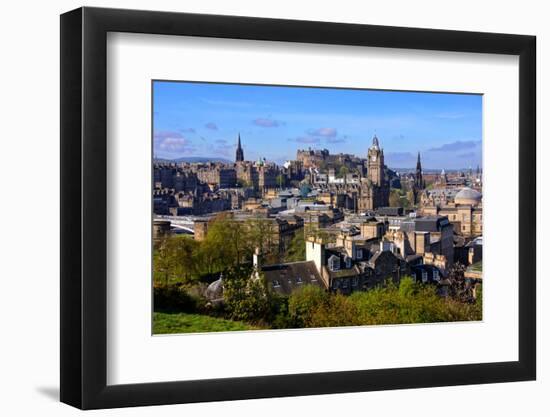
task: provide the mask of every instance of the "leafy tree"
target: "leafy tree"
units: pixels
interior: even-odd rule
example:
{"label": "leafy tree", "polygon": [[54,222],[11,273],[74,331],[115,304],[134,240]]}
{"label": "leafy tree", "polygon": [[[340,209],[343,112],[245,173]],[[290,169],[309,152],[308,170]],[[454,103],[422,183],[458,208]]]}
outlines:
{"label": "leafy tree", "polygon": [[241,222],[233,220],[229,214],[225,213],[221,213],[210,223],[207,235],[204,242],[207,247],[214,252],[215,257],[214,262],[218,265],[238,265],[244,258],[247,253],[247,243],[248,239],[247,232],[245,225]]}
{"label": "leafy tree", "polygon": [[251,267],[247,266],[238,265],[229,269],[224,277],[224,298],[225,306],[230,319],[244,321],[255,323],[268,320],[271,312],[271,305],[268,292],[264,281],[261,276],[257,278],[253,276],[253,271]]}
{"label": "leafy tree", "polygon": [[337,175],[335,175],[339,178],[346,178],[350,171],[348,167],[344,165],[342,165],[339,169]]}
{"label": "leafy tree", "polygon": [[450,289],[450,295],[457,300],[462,302],[475,303],[474,290],[474,285],[471,280],[466,279],[464,275],[466,270],[465,266],[458,262],[455,262],[449,269],[448,278],[451,284]]}
{"label": "leafy tree", "polygon": [[277,186],[278,184],[279,188],[283,188],[283,187],[286,183],[286,178],[283,174],[279,174],[276,178]]}
{"label": "leafy tree", "polygon": [[288,311],[292,322],[297,327],[313,327],[314,325],[313,315],[316,309],[329,301],[329,294],[319,287],[311,285],[306,285],[294,292],[290,295],[288,303]]}
{"label": "leafy tree", "polygon": [[414,206],[414,195],[412,189],[398,189],[394,188],[390,190],[389,203],[390,207],[402,207],[406,209]]}
{"label": "leafy tree", "polygon": [[295,234],[290,243],[288,249],[286,253],[285,260],[287,262],[292,262],[301,261],[305,260],[306,255],[305,236],[305,230],[298,230]]}
{"label": "leafy tree", "polygon": [[237,179],[237,186],[243,188],[248,188],[252,186],[251,182],[243,179],[241,178],[242,179]]}
{"label": "leafy tree", "polygon": [[271,254],[278,254],[278,240],[275,225],[271,219],[261,217],[257,217],[247,221],[246,224],[248,243],[248,253],[253,253],[257,248],[263,256],[268,256]]}
{"label": "leafy tree", "polygon": [[179,282],[185,284],[189,284],[196,278],[197,272],[197,260],[196,256],[198,245],[196,241],[185,236],[169,236],[162,240],[157,250],[154,255],[154,274],[157,281],[160,279],[165,286],[172,282]]}
{"label": "leafy tree", "polygon": [[389,205],[392,207],[401,207],[401,198],[400,191],[397,189],[392,189],[390,190],[389,201]]}
{"label": "leafy tree", "polygon": [[317,327],[417,323],[462,321],[467,320],[481,320],[481,294],[474,305],[449,298],[445,299],[438,295],[435,286],[416,283],[409,277],[404,277],[398,286],[390,281],[383,286],[364,292],[356,292],[349,296],[328,293],[320,288],[312,286],[306,286],[289,297],[289,303],[288,312],[290,320],[295,327]]}

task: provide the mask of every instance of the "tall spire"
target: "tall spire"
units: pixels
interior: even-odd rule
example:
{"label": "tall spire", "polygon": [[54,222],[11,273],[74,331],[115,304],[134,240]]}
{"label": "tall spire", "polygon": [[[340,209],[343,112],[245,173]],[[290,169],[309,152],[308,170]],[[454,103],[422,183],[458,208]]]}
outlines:
{"label": "tall spire", "polygon": [[379,141],[376,135],[377,134],[374,134],[373,139],[372,145],[373,147],[377,147],[378,149],[379,145]]}
{"label": "tall spire", "polygon": [[415,188],[420,189],[424,188],[424,183],[422,177],[422,169],[421,165],[420,152],[418,152],[417,159],[416,169],[415,182]]}
{"label": "tall spire", "polygon": [[236,153],[236,162],[240,162],[244,161],[244,153],[241,144],[240,132],[239,131],[238,137],[238,141]]}

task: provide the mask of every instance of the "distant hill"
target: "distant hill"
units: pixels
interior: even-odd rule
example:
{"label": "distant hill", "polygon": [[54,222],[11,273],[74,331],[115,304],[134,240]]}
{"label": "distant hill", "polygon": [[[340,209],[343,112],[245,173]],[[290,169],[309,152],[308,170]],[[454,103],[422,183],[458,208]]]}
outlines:
{"label": "distant hill", "polygon": [[182,158],[170,159],[160,158],[156,158],[155,161],[162,162],[167,162],[178,163],[182,162],[189,163],[199,163],[212,162],[231,163],[232,161],[223,158],[215,157],[180,157]]}

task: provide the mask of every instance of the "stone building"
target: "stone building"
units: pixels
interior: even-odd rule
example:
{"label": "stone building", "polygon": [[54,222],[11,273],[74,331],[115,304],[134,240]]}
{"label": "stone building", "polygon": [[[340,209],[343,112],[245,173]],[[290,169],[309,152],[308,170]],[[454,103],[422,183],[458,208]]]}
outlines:
{"label": "stone building", "polygon": [[410,218],[401,222],[399,229],[388,229],[385,235],[385,239],[393,243],[398,253],[407,260],[412,259],[409,257],[421,256],[423,259],[423,263],[434,265],[444,271],[454,262],[454,241],[453,226],[446,217],[440,216],[430,216],[432,217]]}
{"label": "stone building", "polygon": [[[361,243],[342,246],[333,246],[329,247],[320,239],[310,238],[306,243],[306,261],[313,261],[320,275],[325,288],[330,291],[345,294],[349,294],[355,291],[364,291],[383,284],[389,279],[396,283],[409,272],[408,266],[404,259],[392,251],[390,246],[371,242],[369,247],[364,239],[358,238]],[[353,239],[343,239],[353,243]]]}
{"label": "stone building", "polygon": [[236,166],[236,174],[237,178],[242,184],[255,190],[261,196],[270,189],[278,188],[277,177],[280,172],[275,164],[267,164],[264,160],[260,160],[256,162],[246,161],[238,163]]}
{"label": "stone building", "polygon": [[229,188],[236,187],[237,183],[237,173],[234,167],[230,166],[225,166],[218,163],[209,163],[197,169],[197,176],[200,181],[208,185],[212,190],[220,188]]}
{"label": "stone building", "polygon": [[453,194],[447,194],[445,199],[436,200],[435,198],[423,198],[422,205],[420,211],[421,215],[435,215],[446,216],[454,227],[455,232],[469,238],[483,235],[483,219],[482,194],[478,191],[468,187],[464,187]]}
{"label": "stone building", "polygon": [[159,220],[155,219],[153,222],[153,226],[152,233],[154,242],[159,242],[164,238],[170,236],[171,232],[171,222],[168,220]]}
{"label": "stone building", "polygon": [[305,169],[319,167],[322,162],[326,161],[329,156],[329,152],[327,149],[317,150],[313,150],[310,148],[306,150],[298,150],[297,153],[296,159],[301,165]]}
{"label": "stone building", "polygon": [[187,192],[194,191],[199,186],[197,177],[195,173],[178,166],[173,163],[154,163],[153,168],[153,175],[154,189],[172,189],[177,192],[182,191]]}

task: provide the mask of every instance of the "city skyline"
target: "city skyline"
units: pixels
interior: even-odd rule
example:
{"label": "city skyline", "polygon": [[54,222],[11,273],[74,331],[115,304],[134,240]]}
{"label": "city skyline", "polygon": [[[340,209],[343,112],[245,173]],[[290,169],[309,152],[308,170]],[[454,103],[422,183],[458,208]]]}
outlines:
{"label": "city skyline", "polygon": [[297,149],[328,149],[331,153],[350,153],[364,158],[375,133],[380,139],[389,168],[413,168],[416,162],[417,152],[421,152],[424,169],[460,169],[482,167],[482,95],[322,88],[155,81],[153,85],[153,100],[154,154],[156,158],[171,159],[187,157],[223,158],[233,161],[239,133],[241,138],[246,160],[262,158],[281,164],[287,160],[295,159]]}

